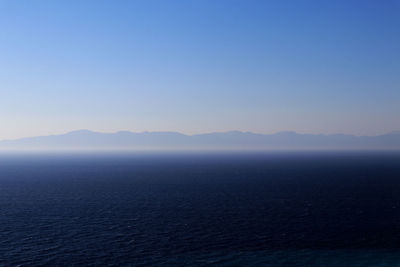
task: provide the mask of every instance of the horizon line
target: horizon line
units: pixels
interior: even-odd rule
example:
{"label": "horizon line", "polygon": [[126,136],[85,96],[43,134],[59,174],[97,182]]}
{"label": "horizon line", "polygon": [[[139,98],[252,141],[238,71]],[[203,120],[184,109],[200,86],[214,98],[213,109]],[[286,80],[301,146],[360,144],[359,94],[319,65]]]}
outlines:
{"label": "horizon line", "polygon": [[78,130],[73,130],[62,133],[54,134],[29,136],[10,139],[0,139],[0,142],[12,141],[16,141],[25,139],[41,137],[60,136],[65,135],[82,132],[86,132],[100,134],[116,134],[121,133],[142,134],[165,133],[171,133],[183,135],[189,137],[202,135],[213,134],[241,133],[247,134],[262,135],[290,134],[304,135],[329,136],[341,135],[357,137],[375,137],[393,134],[400,134],[400,130],[395,130],[381,134],[375,135],[361,135],[341,133],[304,133],[288,130],[279,131],[271,133],[261,133],[249,131],[234,130],[222,131],[216,131],[208,132],[193,134],[187,134],[177,131],[143,131],[137,132],[129,130],[122,130],[111,132],[107,132],[97,131],[86,129],[76,129]]}

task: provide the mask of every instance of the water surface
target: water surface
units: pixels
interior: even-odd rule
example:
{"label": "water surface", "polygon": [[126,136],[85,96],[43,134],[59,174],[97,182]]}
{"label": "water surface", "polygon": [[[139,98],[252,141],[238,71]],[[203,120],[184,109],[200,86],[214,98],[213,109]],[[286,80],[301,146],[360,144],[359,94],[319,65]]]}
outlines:
{"label": "water surface", "polygon": [[391,266],[400,264],[400,152],[282,152],[260,153],[144,153],[18,154],[0,154],[0,265],[102,265],[106,264],[163,265],[263,265],[278,266],[287,264],[306,265],[360,266],[371,265]]}

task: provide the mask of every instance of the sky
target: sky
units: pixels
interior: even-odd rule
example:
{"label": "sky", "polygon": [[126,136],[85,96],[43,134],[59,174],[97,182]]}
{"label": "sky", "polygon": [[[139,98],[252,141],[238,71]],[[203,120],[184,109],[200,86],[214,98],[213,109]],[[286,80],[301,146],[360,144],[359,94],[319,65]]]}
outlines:
{"label": "sky", "polygon": [[175,131],[190,134],[236,130],[260,133],[272,133],[289,130],[301,133],[342,133],[360,135],[376,135],[400,130],[400,0],[371,1],[367,0],[261,0],[128,0],[63,0],[55,1],[34,0],[0,0],[0,139],[12,139],[29,136],[58,134],[80,129],[107,132],[126,130],[137,132],[150,131]]}

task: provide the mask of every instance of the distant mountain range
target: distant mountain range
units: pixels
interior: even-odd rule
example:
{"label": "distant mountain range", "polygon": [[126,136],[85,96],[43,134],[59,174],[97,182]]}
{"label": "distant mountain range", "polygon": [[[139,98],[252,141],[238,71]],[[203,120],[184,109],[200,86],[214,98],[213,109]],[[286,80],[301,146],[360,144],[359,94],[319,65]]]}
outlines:
{"label": "distant mountain range", "polygon": [[0,149],[4,150],[13,149],[120,149],[132,150],[157,149],[165,150],[172,149],[178,150],[191,149],[197,150],[202,149],[208,150],[221,149],[271,150],[280,149],[381,149],[400,150],[400,132],[394,132],[377,136],[359,136],[340,134],[325,135],[323,134],[301,134],[294,132],[281,132],[274,134],[259,134],[248,132],[232,131],[228,132],[191,135],[186,135],[175,132],[147,132],[137,133],[126,131],[122,131],[114,133],[103,133],[86,130],[79,130],[60,135],[56,135],[32,137],[15,140],[10,140],[0,141]]}

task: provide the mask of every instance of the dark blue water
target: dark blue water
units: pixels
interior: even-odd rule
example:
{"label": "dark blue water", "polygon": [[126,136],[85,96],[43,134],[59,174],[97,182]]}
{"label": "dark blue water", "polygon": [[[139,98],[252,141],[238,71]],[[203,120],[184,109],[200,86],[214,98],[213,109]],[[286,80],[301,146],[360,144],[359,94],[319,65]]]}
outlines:
{"label": "dark blue water", "polygon": [[211,153],[77,154],[0,154],[0,265],[108,265],[215,265],[278,266],[289,264],[312,266],[326,265],[335,266],[387,266],[400,265],[400,152],[278,152],[268,153],[215,154]]}

